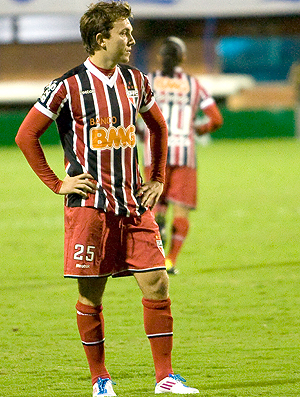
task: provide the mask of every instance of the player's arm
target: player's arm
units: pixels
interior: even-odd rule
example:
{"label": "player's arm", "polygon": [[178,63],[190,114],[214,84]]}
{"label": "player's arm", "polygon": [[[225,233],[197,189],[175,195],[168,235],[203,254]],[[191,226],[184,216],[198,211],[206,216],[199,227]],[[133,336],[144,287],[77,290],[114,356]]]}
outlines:
{"label": "player's arm", "polygon": [[48,164],[41,146],[39,139],[51,124],[53,120],[33,107],[25,118],[18,131],[15,141],[25,156],[30,166],[37,175],[51,190],[57,194],[63,194],[76,193],[85,198],[87,197],[87,192],[93,193],[96,187],[89,179],[93,178],[88,174],[82,174],[75,177],[71,177],[67,176],[64,180],[60,180]]}
{"label": "player's arm", "polygon": [[195,129],[197,134],[202,135],[209,132],[213,132],[220,128],[223,124],[223,118],[215,102],[214,102],[209,105],[201,109],[206,116],[205,119],[205,123],[203,123],[199,124],[195,123]]}
{"label": "player's arm", "polygon": [[141,115],[147,126],[150,132],[150,142],[152,161],[151,160],[152,165],[151,172],[150,181],[145,183],[139,190],[138,195],[142,195],[142,200],[141,204],[146,207],[150,207],[152,209],[157,202],[163,190],[163,185],[165,181],[165,171],[167,158],[168,144],[167,140],[168,138],[168,129],[164,117],[155,101],[151,108],[147,111],[141,114]]}

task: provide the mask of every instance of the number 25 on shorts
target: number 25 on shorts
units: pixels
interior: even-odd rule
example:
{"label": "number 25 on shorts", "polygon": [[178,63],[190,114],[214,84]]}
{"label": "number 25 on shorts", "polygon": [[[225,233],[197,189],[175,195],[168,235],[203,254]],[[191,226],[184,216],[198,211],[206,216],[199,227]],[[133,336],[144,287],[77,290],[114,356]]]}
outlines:
{"label": "number 25 on shorts", "polygon": [[95,246],[90,246],[90,245],[86,247],[84,245],[80,244],[76,244],[75,247],[74,259],[77,261],[80,261],[93,262],[95,253],[94,250],[95,250]]}

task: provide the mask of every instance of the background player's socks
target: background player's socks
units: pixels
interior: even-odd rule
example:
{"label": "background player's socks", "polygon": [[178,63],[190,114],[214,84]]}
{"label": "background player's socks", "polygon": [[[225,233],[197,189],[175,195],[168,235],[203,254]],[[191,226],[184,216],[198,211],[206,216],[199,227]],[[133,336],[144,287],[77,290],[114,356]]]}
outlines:
{"label": "background player's socks", "polygon": [[187,218],[181,217],[177,217],[173,219],[172,231],[171,244],[169,254],[168,252],[167,258],[170,259],[173,264],[174,268],[175,266],[177,257],[185,240],[188,233],[189,227],[189,221]]}
{"label": "background player's socks", "polygon": [[168,374],[173,373],[171,361],[171,356],[173,340],[173,319],[171,313],[171,301],[169,298],[165,300],[150,300],[143,298],[142,302],[144,307],[144,323],[145,331],[150,342],[156,375],[156,381],[158,382],[168,376]]}
{"label": "background player's socks", "polygon": [[102,306],[93,307],[91,306],[85,305],[78,301],[76,305],[77,313],[77,324],[90,369],[92,380],[92,384],[96,383],[98,378],[111,378],[105,366],[104,335],[104,320],[102,312]]}

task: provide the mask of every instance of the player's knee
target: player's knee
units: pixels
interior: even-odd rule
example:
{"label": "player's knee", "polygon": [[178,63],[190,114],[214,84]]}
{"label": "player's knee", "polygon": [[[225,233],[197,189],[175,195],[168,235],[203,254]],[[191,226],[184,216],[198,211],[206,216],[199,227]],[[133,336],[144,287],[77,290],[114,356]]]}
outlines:
{"label": "player's knee", "polygon": [[149,287],[149,292],[151,295],[151,299],[160,300],[167,299],[169,294],[169,287],[168,276],[166,272],[160,272],[153,281],[151,285]]}

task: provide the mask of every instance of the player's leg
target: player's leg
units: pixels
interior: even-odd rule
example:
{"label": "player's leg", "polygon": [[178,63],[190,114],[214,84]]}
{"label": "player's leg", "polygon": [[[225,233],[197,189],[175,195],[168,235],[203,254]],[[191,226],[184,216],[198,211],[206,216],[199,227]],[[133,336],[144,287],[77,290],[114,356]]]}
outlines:
{"label": "player's leg", "polygon": [[77,324],[82,343],[85,351],[91,374],[92,382],[93,385],[97,385],[98,379],[101,381],[111,378],[105,366],[104,333],[104,323],[102,301],[102,297],[104,292],[107,279],[105,276],[101,278],[82,278],[78,279],[79,297],[76,305],[77,313]]}
{"label": "player's leg", "polygon": [[168,274],[176,274],[177,270],[176,269],[176,261],[179,254],[183,245],[188,234],[189,226],[189,216],[190,208],[183,205],[177,204],[173,204],[173,219],[171,233],[171,237],[170,248],[166,260],[166,266]]}
{"label": "player's leg", "polygon": [[[93,396],[115,396],[112,386],[110,376],[105,366],[104,335],[104,324],[102,302],[102,298],[105,288],[107,277],[111,272],[110,267],[104,263],[103,254],[105,251],[102,245],[107,235],[107,217],[104,212],[93,208],[85,207],[77,207],[71,208],[65,207],[65,276],[70,277],[74,277],[78,278],[79,297],[76,305],[78,330],[82,341],[91,373],[93,388]],[[114,235],[114,241],[118,240],[117,232]],[[113,243],[107,246],[112,247]],[[105,389],[108,393],[104,394]]]}
{"label": "player's leg", "polygon": [[182,382],[185,381],[180,375],[174,375],[171,356],[173,343],[173,318],[171,312],[171,301],[169,297],[169,282],[167,274],[165,270],[159,270],[155,271],[142,273],[133,273],[143,294],[144,320],[145,331],[150,342],[155,369],[156,377],[156,381],[155,394],[169,393],[180,394],[189,394],[200,393],[197,389],[185,386]]}
{"label": "player's leg", "polygon": [[196,169],[191,168],[189,167],[181,166],[179,167],[174,167],[171,176],[169,184],[170,184],[167,197],[167,200],[173,204],[173,218],[171,230],[171,237],[170,248],[166,260],[166,267],[169,274],[176,274],[176,261],[180,251],[181,250],[187,236],[189,228],[189,214],[190,210],[195,209],[197,202],[197,176]]}
{"label": "player's leg", "polygon": [[123,238],[126,260],[143,294],[143,298],[144,328],[150,342],[156,374],[156,380],[160,381],[173,372],[171,364],[171,357],[173,334],[173,321],[171,313],[171,302],[169,298],[169,280],[165,268],[165,262],[164,253],[161,245],[158,226],[154,219],[154,215],[152,211],[146,211],[137,222],[129,223],[124,230]]}
{"label": "player's leg", "polygon": [[[173,318],[171,312],[171,301],[169,297],[169,279],[165,267],[165,260],[159,239],[159,232],[157,224],[151,211],[146,211],[141,217],[137,223],[129,224],[125,229],[123,237],[126,260],[130,269],[135,277],[143,295],[142,304],[143,302],[144,325],[145,331],[150,343],[154,363],[157,385],[154,393],[161,393],[161,389],[172,393],[187,394],[191,393],[191,388],[185,388],[181,382],[170,377],[175,376],[173,372],[171,358],[173,339]],[[164,387],[167,383],[168,387]]]}
{"label": "player's leg", "polygon": [[173,338],[173,319],[171,313],[171,303],[168,291],[168,277],[165,270],[159,270],[155,271],[142,273],[133,273],[143,294],[142,304],[143,302],[144,324],[145,331],[150,343],[156,374],[156,381],[159,382],[173,372],[171,361],[171,357]]}

